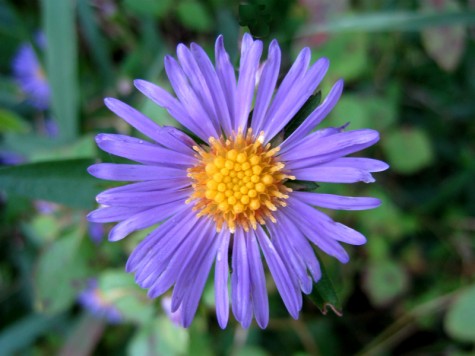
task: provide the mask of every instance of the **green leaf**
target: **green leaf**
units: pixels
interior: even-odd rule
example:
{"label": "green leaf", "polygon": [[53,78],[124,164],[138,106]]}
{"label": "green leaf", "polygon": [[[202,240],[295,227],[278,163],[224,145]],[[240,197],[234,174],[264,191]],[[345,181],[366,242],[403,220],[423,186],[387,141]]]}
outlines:
{"label": "green leaf", "polygon": [[81,22],[85,37],[94,61],[98,68],[98,74],[102,76],[104,85],[111,85],[114,79],[113,67],[109,52],[108,43],[102,35],[99,29],[92,6],[91,2],[87,0],[78,0],[78,13],[80,22]]}
{"label": "green leaf", "polygon": [[213,20],[209,15],[207,10],[202,3],[192,0],[185,0],[179,2],[177,9],[177,15],[182,24],[186,27],[191,30],[200,31],[206,32],[211,30],[213,26]]}
{"label": "green leaf", "polygon": [[389,304],[407,290],[408,282],[407,274],[398,264],[386,258],[384,259],[378,259],[377,261],[373,261],[367,268],[364,281],[364,287],[373,304],[377,306],[385,306]]}
{"label": "green leaf", "polygon": [[331,41],[327,41],[318,51],[313,51],[312,56],[312,60],[317,60],[318,58],[325,57],[329,59],[331,63],[331,69],[327,75],[331,82],[334,82],[342,77],[345,81],[353,80],[360,77],[368,68],[370,62],[368,58],[368,36],[363,33],[343,33],[331,37]]}
{"label": "green leaf", "polygon": [[289,180],[284,184],[288,187],[294,190],[295,191],[314,191],[319,188],[319,185],[315,182],[299,180]]}
{"label": "green leaf", "polygon": [[383,136],[382,144],[390,165],[393,170],[403,174],[412,174],[430,165],[434,159],[431,144],[426,132],[417,128],[404,128],[389,132],[384,138]]}
{"label": "green leaf", "polygon": [[86,170],[95,161],[87,159],[80,159],[76,160],[52,161],[29,164],[0,168],[0,187],[8,194],[15,194],[35,199],[45,200],[64,204],[72,207],[88,209],[94,207],[94,197],[100,192],[99,181],[88,174]]}
{"label": "green leaf", "polygon": [[418,31],[424,28],[438,26],[467,25],[475,23],[475,11],[448,11],[440,13],[425,13],[398,11],[390,11],[392,12],[363,13],[337,18],[322,24],[307,27],[300,34],[300,36],[308,36],[320,33],[348,32],[361,31],[365,32],[388,31]]}
{"label": "green leaf", "polygon": [[58,124],[60,137],[63,141],[67,141],[76,137],[78,130],[78,103],[77,62],[78,55],[77,50],[77,42],[75,24],[75,1],[71,0],[65,0],[61,1],[53,0],[42,0],[42,6],[43,22],[47,41],[46,60],[46,70],[51,91],[52,107],[53,115]]}
{"label": "green leaf", "polygon": [[43,147],[37,149],[30,154],[30,159],[32,162],[43,161],[47,161],[71,159],[78,159],[95,158],[97,151],[97,147],[94,140],[93,135],[85,135],[80,137],[80,138],[69,143],[47,149]]}
{"label": "green leaf", "polygon": [[152,302],[148,299],[143,291],[135,282],[133,276],[127,273],[122,270],[109,270],[100,275],[98,281],[98,286],[101,296],[105,303],[115,306],[119,311],[125,320],[132,321],[138,323],[143,324],[152,319],[154,313]]}
{"label": "green leaf", "polygon": [[62,320],[63,316],[50,316],[38,314],[32,314],[23,318],[8,326],[7,328],[3,329],[0,335],[0,348],[2,355],[11,355],[15,354],[31,345],[37,338],[48,332]]}
{"label": "green leaf", "polygon": [[320,266],[322,275],[320,280],[316,283],[314,283],[312,292],[307,296],[320,310],[322,314],[326,315],[329,307],[337,316],[342,316],[342,306],[338,296],[333,286],[333,284],[320,258]]}
{"label": "green leaf", "polygon": [[39,215],[35,216],[29,224],[25,224],[24,229],[26,234],[30,237],[36,242],[42,245],[47,242],[50,242],[54,240],[59,237],[61,229],[61,225],[55,216],[51,214],[46,215]]}
{"label": "green leaf", "polygon": [[79,247],[82,239],[83,233],[80,229],[76,228],[68,234],[60,239],[52,243],[40,256],[38,260],[34,275],[35,297],[35,304],[37,309],[47,314],[54,314],[69,308],[76,298],[79,291],[84,287],[83,282],[86,276],[86,262],[83,256],[81,256]]}
{"label": "green leaf", "polygon": [[160,18],[166,15],[171,8],[174,4],[174,0],[159,0],[161,1],[153,0],[123,0],[124,7],[138,15],[143,16],[148,16],[152,15],[156,16]]}
{"label": "green leaf", "polygon": [[397,108],[397,104],[393,97],[381,97],[374,95],[366,96],[351,94],[347,94],[342,97],[328,118],[328,122],[334,127],[338,127],[350,122],[349,129],[355,130],[370,127],[379,130],[384,130],[396,121]]}
{"label": "green leaf", "polygon": [[309,97],[309,98],[301,108],[291,120],[287,124],[284,129],[284,139],[290,136],[303,122],[318,106],[320,104],[322,96],[320,91],[315,94]]}
{"label": "green leaf", "polygon": [[475,330],[474,326],[475,314],[475,286],[473,283],[469,288],[462,292],[450,307],[445,317],[444,324],[446,330],[449,335],[454,338],[461,341],[475,343]]}
{"label": "green leaf", "polygon": [[165,316],[160,316],[148,324],[141,327],[133,337],[127,348],[127,355],[183,355],[187,354],[189,342],[189,334],[187,330],[175,325]]}
{"label": "green leaf", "polygon": [[0,133],[10,132],[17,133],[27,133],[30,129],[29,125],[22,118],[12,111],[7,110],[3,109],[0,109]]}

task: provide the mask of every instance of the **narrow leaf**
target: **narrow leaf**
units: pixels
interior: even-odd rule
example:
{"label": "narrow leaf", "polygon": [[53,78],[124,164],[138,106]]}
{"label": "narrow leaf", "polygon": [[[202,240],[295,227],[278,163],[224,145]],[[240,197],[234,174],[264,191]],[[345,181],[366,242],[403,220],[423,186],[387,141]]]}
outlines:
{"label": "narrow leaf", "polygon": [[321,33],[349,32],[356,31],[372,32],[383,31],[418,31],[424,28],[439,26],[467,25],[475,23],[475,11],[455,11],[439,13],[428,13],[406,12],[402,11],[396,12],[393,11],[389,12],[384,12],[365,14],[362,13],[355,15],[336,18],[325,24],[307,27],[304,31],[300,33],[301,38]]}
{"label": "narrow leaf", "polygon": [[[86,267],[86,261],[79,248],[83,234],[80,229],[75,229],[65,236],[49,245],[40,256],[37,262],[33,279],[35,288],[35,304],[36,308],[47,314],[51,315],[65,310],[73,304],[78,294],[84,287],[83,283],[87,274]],[[52,288],[52,281],[54,281],[54,288]]]}
{"label": "narrow leaf", "polygon": [[18,352],[25,349],[33,343],[36,339],[49,331],[54,326],[58,324],[63,317],[61,316],[49,316],[37,314],[31,314],[21,319],[2,330],[0,337],[0,348],[2,355],[7,355],[18,354]]}
{"label": "narrow leaf", "polygon": [[53,117],[58,121],[60,139],[66,141],[72,139],[77,135],[78,127],[78,94],[77,71],[77,42],[75,24],[75,1],[71,0],[65,0],[61,1],[53,0],[42,0],[42,6],[43,22],[47,40],[46,57],[46,64],[48,81],[51,88]]}
{"label": "narrow leaf", "polygon": [[315,94],[309,97],[309,98],[302,107],[284,128],[284,139],[291,135],[302,123],[318,106],[320,104],[322,96],[320,91]]}
{"label": "narrow leaf", "polygon": [[30,127],[22,118],[12,111],[0,109],[0,133],[12,132],[17,133],[25,133],[29,131]]}
{"label": "narrow leaf", "polygon": [[337,294],[333,286],[333,284],[321,260],[320,259],[320,264],[322,275],[320,280],[316,283],[314,283],[312,292],[307,296],[321,311],[325,316],[328,312],[328,307],[338,316],[342,316],[342,306]]}
{"label": "narrow leaf", "polygon": [[90,1],[84,0],[78,0],[78,13],[80,22],[90,51],[93,59],[99,70],[99,76],[101,74],[105,85],[111,85],[112,83],[114,74],[112,70],[113,68],[109,53],[108,43],[105,40],[100,31],[97,25]]}
{"label": "narrow leaf", "polygon": [[74,207],[88,209],[94,207],[94,198],[101,190],[96,179],[90,176],[86,171],[87,167],[94,163],[92,159],[79,159],[75,160],[53,161],[21,165],[10,167],[0,168],[0,190],[4,190],[8,194],[12,194],[24,196],[34,199],[40,199],[59,203]]}

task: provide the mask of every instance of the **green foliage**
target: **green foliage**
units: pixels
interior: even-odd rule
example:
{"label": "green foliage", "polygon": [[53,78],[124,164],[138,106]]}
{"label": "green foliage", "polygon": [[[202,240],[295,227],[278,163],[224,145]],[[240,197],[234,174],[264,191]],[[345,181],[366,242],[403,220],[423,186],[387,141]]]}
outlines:
{"label": "green foliage", "polygon": [[128,347],[127,352],[128,355],[146,355],[150,354],[177,355],[187,354],[189,341],[189,335],[185,330],[175,325],[165,316],[161,316],[142,326],[133,337]]}
{"label": "green foliage", "polygon": [[[475,98],[475,9],[471,1],[427,0],[422,2],[322,0],[258,0],[235,2],[203,0],[40,1],[36,2],[0,0],[0,183],[0,354],[122,354],[219,355],[474,354],[475,338],[473,330],[475,290],[473,285],[475,193],[474,177]],[[362,247],[344,246],[352,258],[345,265],[321,255],[323,276],[305,300],[299,320],[291,320],[272,282],[268,283],[271,321],[265,331],[252,324],[247,331],[238,326],[231,313],[227,330],[221,330],[216,321],[212,270],[193,324],[185,330],[170,322],[159,300],[151,300],[123,268],[129,254],[154,228],[136,232],[117,244],[91,239],[85,214],[96,207],[94,196],[111,184],[88,176],[87,167],[99,160],[123,162],[118,158],[98,150],[93,138],[99,132],[139,135],[103,106],[103,97],[117,97],[160,124],[180,126],[167,112],[137,92],[131,81],[136,78],[147,79],[174,94],[164,72],[163,55],[176,55],[176,44],[198,42],[213,58],[215,35],[222,34],[232,62],[238,68],[241,36],[246,31],[264,40],[264,60],[269,42],[276,37],[282,50],[281,74],[287,71],[301,47],[310,46],[313,61],[324,56],[330,60],[330,68],[321,86],[273,143],[286,138],[325,97],[333,83],[342,77],[346,88],[337,106],[319,127],[337,127],[350,123],[347,129],[371,128],[380,131],[381,141],[361,154],[389,162],[390,170],[374,174],[377,184],[332,185],[301,181],[287,182],[291,189],[354,196],[375,196],[383,202],[379,208],[368,211],[325,211],[335,220],[364,233],[368,242]],[[21,43],[33,43],[52,90],[52,107],[42,111],[32,108],[11,72],[12,60]],[[91,278],[98,280],[97,297],[120,312],[124,321],[114,326],[77,303],[77,297]],[[34,42],[38,30],[45,32],[48,47],[42,51]],[[9,155],[19,155],[25,163],[8,167]],[[57,138],[48,131],[48,121],[58,124]],[[38,199],[60,204],[42,210]],[[105,237],[113,224],[103,225]],[[326,313],[330,307],[339,317]]]}
{"label": "green foliage", "polygon": [[320,260],[320,266],[322,274],[321,278],[318,282],[314,284],[312,292],[308,295],[309,299],[317,306],[324,315],[327,314],[329,307],[337,316],[342,316],[342,306],[338,296],[333,286],[333,284],[322,262]]}
{"label": "green foliage", "polygon": [[122,270],[107,270],[100,274],[100,277],[98,281],[99,285],[98,287],[103,299],[118,309],[125,320],[138,323],[139,324],[143,324],[153,319],[153,310],[152,305],[135,282],[133,276]]}
{"label": "green foliage", "polygon": [[159,1],[151,0],[123,0],[124,7],[129,10],[140,16],[148,16],[152,15],[160,18],[166,15],[166,14],[170,9],[173,5],[174,2],[171,0],[163,0]]}
{"label": "green foliage", "polygon": [[314,51],[312,54],[314,60],[321,57],[325,57],[331,60],[331,66],[328,72],[328,78],[333,82],[340,78],[344,78],[345,81],[349,81],[357,79],[364,73],[368,66],[368,39],[367,34],[361,33],[356,33],[352,34],[339,34],[323,45],[318,51]]}
{"label": "green foliage", "polygon": [[422,130],[415,128],[405,128],[405,127],[399,130],[395,130],[388,133],[383,142],[383,147],[387,155],[389,163],[395,171],[404,174],[411,174],[424,168],[431,164],[434,158],[433,150],[429,139],[426,133]]}
{"label": "green foliage", "polygon": [[368,295],[375,306],[387,306],[406,291],[408,286],[408,279],[404,270],[396,263],[388,259],[379,259],[370,264],[365,271],[365,281],[364,286],[368,293]]}
{"label": "green foliage", "polygon": [[29,126],[20,116],[13,112],[8,110],[0,109],[0,133],[12,132],[15,133],[25,133],[29,131]]}
{"label": "green foliage", "polygon": [[47,44],[47,49],[45,54],[46,60],[46,70],[48,77],[48,81],[51,88],[51,94],[53,117],[57,120],[61,139],[67,141],[76,137],[78,133],[78,106],[79,102],[77,78],[77,35],[75,27],[75,5],[73,0],[67,0],[59,2],[52,0],[41,0],[42,7],[43,21]]}
{"label": "green foliage", "polygon": [[79,252],[79,248],[82,240],[82,234],[80,230],[75,229],[65,235],[60,239],[47,246],[38,259],[34,274],[35,296],[35,306],[37,310],[43,313],[51,315],[65,310],[70,307],[75,300],[79,291],[84,288],[84,279],[86,276],[86,262]]}
{"label": "green foliage", "polygon": [[182,24],[187,28],[191,30],[208,32],[212,29],[213,21],[206,8],[203,4],[195,0],[183,0],[179,2],[177,9],[177,15]]}
{"label": "green foliage", "polygon": [[94,196],[99,193],[100,189],[98,182],[89,175],[86,170],[94,161],[86,159],[78,159],[76,160],[53,161],[28,164],[17,166],[0,168],[0,183],[3,190],[9,194],[14,194],[26,196],[35,199],[39,199],[51,201],[67,205],[78,208],[92,208]]}
{"label": "green foliage", "polygon": [[460,294],[450,307],[445,319],[445,327],[448,333],[454,338],[462,341],[475,343],[475,331],[473,327],[473,322],[475,319],[475,285],[472,285]]}

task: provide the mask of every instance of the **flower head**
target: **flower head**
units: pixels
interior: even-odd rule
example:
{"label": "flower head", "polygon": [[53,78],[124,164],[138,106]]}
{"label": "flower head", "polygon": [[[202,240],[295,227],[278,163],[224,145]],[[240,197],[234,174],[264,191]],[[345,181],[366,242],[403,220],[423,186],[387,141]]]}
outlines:
{"label": "flower head", "polygon": [[[16,80],[21,89],[25,94],[30,104],[34,107],[40,110],[44,110],[48,108],[50,104],[50,90],[46,76],[44,71],[32,45],[29,43],[24,43],[19,48],[13,60],[12,65],[13,73]],[[46,42],[43,34],[39,32],[36,38],[36,42],[39,48],[44,50],[46,46]]]}
{"label": "flower head", "polygon": [[[128,260],[126,270],[135,273],[136,282],[148,291],[150,298],[158,297],[173,287],[171,312],[180,311],[180,324],[190,326],[211,268],[215,263],[215,297],[218,322],[224,329],[229,319],[229,302],[236,319],[246,328],[251,324],[253,314],[259,327],[265,327],[270,319],[262,254],[284,303],[292,317],[297,318],[302,305],[302,292],[310,293],[314,282],[319,280],[321,273],[312,245],[345,263],[350,259],[340,243],[363,244],[366,238],[355,230],[336,222],[315,208],[358,210],[377,207],[381,202],[375,198],[342,196],[291,190],[293,180],[337,183],[374,182],[371,172],[386,170],[386,163],[372,159],[344,157],[372,145],[379,140],[378,132],[369,129],[344,132],[344,127],[323,129],[312,132],[336,104],[342,92],[343,82],[338,81],[323,102],[291,134],[279,135],[313,93],[326,73],[330,61],[321,59],[310,65],[310,49],[303,49],[277,89],[276,85],[280,68],[281,54],[277,41],[273,40],[256,89],[256,80],[263,43],[246,34],[243,38],[238,80],[223,45],[223,37],[217,38],[214,65],[200,46],[192,43],[189,49],[181,43],[177,49],[178,61],[169,56],[165,58],[165,68],[176,97],[154,84],[141,80],[135,81],[136,87],[154,102],[163,107],[195,138],[176,128],[159,126],[135,109],[115,99],[106,99],[105,103],[112,111],[152,140],[146,141],[123,135],[99,134],[96,139],[98,146],[106,152],[133,160],[140,164],[118,164],[102,163],[91,166],[89,172],[98,178],[136,183],[110,189],[97,196],[97,201],[104,206],[89,214],[88,219],[95,222],[120,222],[110,231],[109,240],[116,241],[137,230],[163,222],[139,244]],[[231,279],[231,297],[228,293],[229,274]]]}
{"label": "flower head", "polygon": [[96,279],[91,279],[87,281],[87,285],[85,289],[80,293],[78,297],[78,301],[87,311],[93,315],[98,318],[102,318],[106,320],[112,324],[116,324],[122,322],[122,316],[118,309],[109,301],[105,299],[100,290]]}

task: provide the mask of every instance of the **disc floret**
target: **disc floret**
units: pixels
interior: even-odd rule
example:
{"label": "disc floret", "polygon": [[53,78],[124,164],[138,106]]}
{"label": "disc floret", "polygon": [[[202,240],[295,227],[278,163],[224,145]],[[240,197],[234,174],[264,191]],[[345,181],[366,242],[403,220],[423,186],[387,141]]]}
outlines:
{"label": "disc floret", "polygon": [[237,226],[242,226],[247,232],[251,226],[255,230],[258,224],[265,224],[265,218],[275,222],[272,212],[287,205],[285,201],[292,190],[284,185],[285,181],[296,178],[284,172],[285,165],[275,155],[280,151],[279,147],[271,148],[271,144],[264,145],[264,132],[255,138],[250,128],[245,135],[241,132],[227,138],[222,137],[218,139],[211,137],[209,141],[209,146],[205,148],[197,146],[194,147],[200,163],[188,170],[188,175],[192,180],[193,193],[187,202],[196,201],[194,209],[198,211],[198,216],[208,215],[214,219],[219,232],[225,222],[232,233]]}

